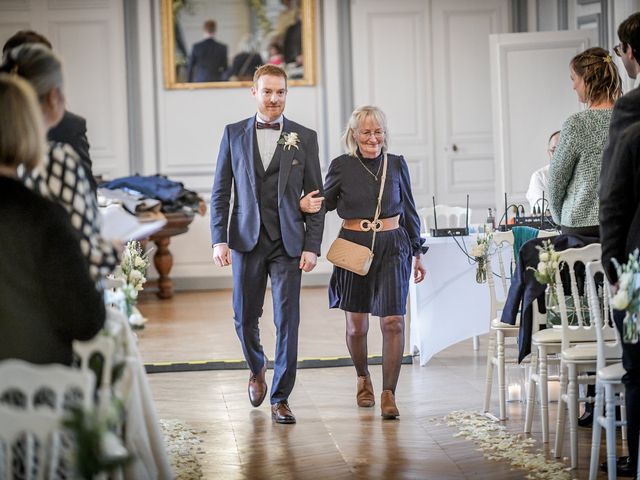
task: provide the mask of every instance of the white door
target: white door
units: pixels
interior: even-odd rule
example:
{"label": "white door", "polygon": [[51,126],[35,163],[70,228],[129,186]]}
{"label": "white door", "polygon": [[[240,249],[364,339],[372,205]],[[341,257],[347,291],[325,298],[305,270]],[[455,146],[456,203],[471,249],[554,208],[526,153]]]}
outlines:
{"label": "white door", "polygon": [[529,208],[525,201],[525,195],[531,174],[549,162],[546,152],[548,138],[552,132],[559,130],[567,117],[581,108],[570,82],[569,61],[578,53],[595,44],[595,31],[589,30],[508,34],[491,36],[491,50],[492,96],[495,156],[495,194],[494,201],[501,216],[504,211],[504,193],[507,193],[509,203],[523,204],[527,212]]}
{"label": "white door", "polygon": [[485,207],[493,200],[494,164],[493,131],[492,132],[489,35],[507,32],[509,28],[509,2],[505,0],[432,0],[432,15],[434,58],[433,66],[435,114],[435,171],[437,180],[435,194],[438,203],[463,206],[468,193],[472,207],[476,207],[475,221],[481,216],[479,207]]}

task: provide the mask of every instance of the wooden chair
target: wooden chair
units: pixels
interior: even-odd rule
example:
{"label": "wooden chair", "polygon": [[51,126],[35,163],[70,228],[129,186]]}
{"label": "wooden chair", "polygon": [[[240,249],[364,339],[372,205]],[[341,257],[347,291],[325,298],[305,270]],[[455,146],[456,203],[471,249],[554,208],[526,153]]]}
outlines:
{"label": "wooden chair", "polygon": [[[485,393],[483,411],[487,414],[490,410],[491,397],[493,382],[494,368],[498,369],[499,420],[506,419],[505,339],[506,337],[517,338],[519,330],[519,316],[515,326],[501,322],[499,315],[504,306],[509,285],[508,276],[508,270],[505,265],[507,258],[513,258],[514,237],[511,231],[505,232],[495,232],[492,239],[496,251],[487,257],[487,280],[490,296],[490,328],[487,358]],[[494,258],[497,258],[502,292],[498,293],[493,274]],[[509,362],[515,363],[515,359]]]}
{"label": "wooden chair", "polygon": [[[610,316],[609,291],[609,286],[606,280],[603,286],[604,291],[599,294],[595,279],[595,275],[604,276],[604,272],[600,260],[588,264],[586,268],[587,279],[587,288],[591,320],[596,332],[597,352],[596,394],[595,401],[589,479],[595,480],[598,474],[601,433],[603,427],[606,431],[606,439],[608,474],[609,480],[616,479],[616,426],[622,426],[622,444],[626,446],[626,411],[623,399],[624,389],[621,377],[626,373],[621,362],[607,365],[607,359],[622,357],[622,348],[619,336],[612,342],[605,342],[603,325],[609,325],[612,320]],[[621,406],[621,421],[616,421],[616,405]],[[612,326],[615,334],[618,331]]]}
{"label": "wooden chair", "polygon": [[[562,326],[561,359],[560,368],[560,394],[554,450],[556,457],[561,457],[564,435],[566,408],[568,406],[570,425],[571,468],[577,468],[578,452],[577,434],[578,418],[578,401],[592,401],[592,399],[578,397],[578,384],[595,384],[595,376],[591,372],[596,370],[597,353],[595,328],[591,325],[587,324],[583,316],[576,277],[575,266],[579,263],[586,265],[590,262],[598,261],[601,256],[601,249],[600,244],[591,244],[581,248],[570,249],[559,252],[559,265],[556,269],[556,291],[558,299]],[[575,307],[576,325],[569,325],[568,309],[560,272],[563,264],[566,264],[569,272],[571,293]],[[615,331],[610,325],[603,325],[602,332],[605,341],[615,340]],[[607,363],[612,359],[607,358]]]}

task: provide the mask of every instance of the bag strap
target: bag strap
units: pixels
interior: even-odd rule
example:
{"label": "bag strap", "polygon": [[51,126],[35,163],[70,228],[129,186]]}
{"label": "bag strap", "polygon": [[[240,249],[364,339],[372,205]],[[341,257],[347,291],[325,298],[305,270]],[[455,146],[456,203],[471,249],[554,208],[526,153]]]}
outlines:
{"label": "bag strap", "polygon": [[[385,183],[387,171],[387,154],[385,151],[383,159],[383,171],[381,179],[381,183],[378,197],[377,201],[377,205],[375,213],[373,220],[374,225],[377,221],[381,212],[381,199],[383,194]],[[375,242],[376,234],[377,232],[374,228],[373,233],[371,251],[373,253]]]}

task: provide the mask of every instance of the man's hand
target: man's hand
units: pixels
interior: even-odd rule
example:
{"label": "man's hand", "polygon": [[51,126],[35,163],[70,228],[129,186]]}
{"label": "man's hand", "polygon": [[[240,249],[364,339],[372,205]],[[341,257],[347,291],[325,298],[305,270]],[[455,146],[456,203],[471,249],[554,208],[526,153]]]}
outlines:
{"label": "man's hand", "polygon": [[231,253],[226,242],[215,246],[213,250],[213,260],[216,265],[220,267],[229,266],[231,263]]}
{"label": "man's hand", "polygon": [[426,274],[426,270],[423,265],[420,256],[415,256],[413,264],[413,273],[414,283],[419,283],[424,279]]}
{"label": "man's hand", "polygon": [[313,270],[317,263],[317,255],[314,253],[306,251],[303,251],[300,259],[300,263],[299,268],[305,272],[309,272]]}
{"label": "man's hand", "polygon": [[313,197],[319,193],[319,190],[315,190],[300,199],[300,208],[302,212],[307,213],[317,213],[321,208],[324,197]]}

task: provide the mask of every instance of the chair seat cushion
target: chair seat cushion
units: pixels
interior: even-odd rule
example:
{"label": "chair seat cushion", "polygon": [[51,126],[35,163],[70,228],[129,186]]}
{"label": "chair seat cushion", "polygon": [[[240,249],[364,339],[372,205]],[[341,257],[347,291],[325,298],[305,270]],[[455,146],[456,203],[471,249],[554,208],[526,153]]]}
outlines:
{"label": "chair seat cushion", "polygon": [[571,361],[589,361],[591,360],[596,361],[597,355],[597,346],[596,342],[585,342],[574,345],[569,348],[562,351],[562,356],[564,360]]}
{"label": "chair seat cushion", "polygon": [[621,363],[616,363],[600,369],[597,373],[599,379],[605,381],[621,381],[622,377],[626,372],[626,371]]}
{"label": "chair seat cushion", "polygon": [[561,343],[562,339],[562,330],[553,328],[545,328],[547,329],[540,330],[532,335],[532,344],[551,343]]}
{"label": "chair seat cushion", "polygon": [[499,316],[498,318],[494,318],[491,323],[491,328],[496,329],[513,330],[518,331],[519,329],[519,324],[513,325],[506,323],[501,322]]}

